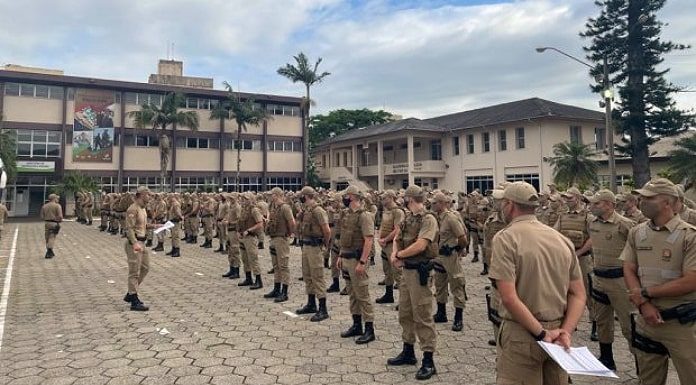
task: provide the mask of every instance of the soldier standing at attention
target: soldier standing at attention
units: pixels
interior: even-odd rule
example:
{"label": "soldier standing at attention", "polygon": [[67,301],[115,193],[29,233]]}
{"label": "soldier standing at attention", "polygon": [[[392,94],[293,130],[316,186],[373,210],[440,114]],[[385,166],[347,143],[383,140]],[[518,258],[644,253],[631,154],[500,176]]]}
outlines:
{"label": "soldier standing at attention", "polygon": [[437,311],[434,316],[434,323],[447,323],[446,307],[448,300],[448,290],[452,292],[454,302],[455,314],[452,327],[452,331],[461,331],[463,327],[463,311],[466,301],[466,282],[463,270],[459,261],[463,254],[465,255],[468,242],[467,232],[458,214],[449,209],[453,199],[439,192],[434,195],[433,209],[438,218],[439,230],[438,254],[435,260],[435,271],[434,280],[436,291]]}
{"label": "soldier standing at attention", "polygon": [[[295,312],[299,314],[308,314],[315,313],[309,321],[318,322],[329,318],[326,302],[326,289],[323,271],[323,257],[321,249],[322,245],[328,247],[331,233],[328,223],[328,217],[326,212],[317,202],[317,193],[311,186],[305,186],[301,191],[300,199],[303,204],[303,208],[300,229],[301,236],[300,241],[302,249],[302,274],[308,298],[307,304]],[[316,299],[319,298],[319,307],[317,310]]]}
{"label": "soldier standing at attention", "polygon": [[86,222],[84,219],[84,213],[83,204],[85,200],[84,193],[81,191],[76,191],[74,195],[75,201],[75,216],[77,217],[76,222],[84,224]]}
{"label": "soldier standing at attention", "polygon": [[398,227],[404,219],[405,215],[404,211],[396,205],[395,201],[397,196],[393,190],[388,190],[381,196],[382,216],[379,227],[379,237],[378,242],[381,247],[381,256],[384,275],[385,290],[385,295],[375,300],[377,304],[394,303],[394,298],[393,294],[394,286],[399,284],[401,271],[394,268],[389,261],[389,256],[391,255],[393,247],[393,241],[398,231]]}
{"label": "soldier standing at attention", "polygon": [[[484,224],[483,234],[484,232],[484,272],[488,274],[492,256],[492,241],[495,235],[507,226],[507,224],[500,210],[500,205],[504,195],[504,188],[511,183],[505,181],[492,191],[491,198],[493,201],[493,211]],[[497,289],[493,288],[492,294],[486,294],[486,298],[488,318],[493,325],[493,339],[489,340],[488,344],[492,346],[496,346],[501,323],[500,312],[501,305],[500,300],[500,296]]]}
{"label": "soldier standing at attention", "polygon": [[[154,201],[152,205],[153,222],[156,225],[152,227],[158,227],[164,224],[167,216],[167,204],[163,197],[161,193],[159,194],[154,194]],[[160,232],[160,233],[156,235],[157,244],[155,248],[151,249],[154,251],[164,251],[164,232]],[[153,233],[153,242],[155,237],[154,232]]]}
{"label": "soldier standing at attention", "polygon": [[614,339],[614,315],[618,317],[622,333],[631,347],[630,315],[635,309],[626,295],[626,287],[622,278],[623,274],[622,261],[618,259],[626,243],[629,230],[636,225],[633,221],[615,212],[615,195],[609,190],[604,189],[596,193],[590,200],[590,208],[593,216],[588,218],[588,230],[594,258],[593,281],[592,296],[595,301],[595,306],[600,353],[599,361],[612,370],[616,370],[612,346]]}
{"label": "soldier standing at attention", "polygon": [[227,231],[227,248],[229,269],[227,273],[222,275],[224,278],[237,279],[240,277],[239,272],[241,259],[240,258],[241,253],[240,249],[239,230],[239,220],[241,213],[241,207],[238,202],[236,193],[227,193],[225,197],[229,206],[227,216],[223,221]]}
{"label": "soldier standing at attention", "polygon": [[430,277],[430,260],[436,257],[435,243],[438,231],[438,225],[436,217],[431,213],[426,211],[424,205],[425,198],[422,188],[411,184],[406,190],[404,196],[404,205],[409,211],[401,225],[399,232],[394,242],[394,246],[390,259],[394,267],[398,269],[403,268],[399,299],[399,322],[402,328],[403,350],[398,356],[388,359],[387,364],[392,366],[415,365],[417,361],[414,350],[414,345],[418,337],[423,353],[422,365],[416,374],[416,379],[421,380],[430,379],[436,372],[433,356],[436,346],[437,336],[432,315],[433,307],[433,296],[431,290],[432,281]]}
{"label": "soldier standing at attention", "polygon": [[[241,252],[246,278],[244,281],[239,283],[238,286],[250,286],[251,290],[261,289],[263,286],[258,258],[258,232],[262,230],[264,224],[262,215],[256,204],[253,194],[246,191],[243,195],[243,202],[239,224],[239,230],[241,234],[240,245]],[[252,281],[252,275],[256,277],[256,282]]]}
{"label": "soldier standing at attention", "polygon": [[503,306],[500,314],[503,320],[498,338],[496,367],[498,384],[556,384],[563,385],[568,383],[568,374],[546,354],[536,341],[555,343],[567,348],[571,347],[571,337],[582,314],[586,297],[578,261],[571,242],[556,231],[538,221],[534,215],[535,209],[538,204],[538,196],[533,186],[525,182],[514,182],[505,188],[501,205],[501,212],[508,226],[496,234],[493,240],[493,251],[490,272],[490,276],[500,294]]}
{"label": "soldier standing at attention", "polygon": [[[332,210],[326,213],[330,216],[330,229],[332,229],[330,247],[330,265],[332,280],[332,284],[327,289],[327,293],[340,292],[340,285],[339,280],[341,276],[341,271],[338,266],[340,250],[340,224],[344,209],[342,201],[340,201],[334,196],[329,196],[329,205]],[[333,227],[331,227],[331,223],[333,223]]]}
{"label": "soldier standing at attention", "polygon": [[471,262],[475,263],[479,261],[479,247],[480,243],[479,238],[479,231],[480,229],[478,219],[480,216],[479,212],[480,208],[479,202],[481,199],[478,192],[474,191],[470,196],[467,207],[467,222],[466,222],[470,237],[471,238],[470,243],[473,250],[473,257]]}
{"label": "soldier standing at attention", "polygon": [[634,326],[633,344],[639,370],[639,376],[641,384],[662,385],[666,383],[670,357],[677,372],[681,384],[696,384],[696,355],[694,349],[696,338],[696,227],[685,222],[675,213],[674,206],[680,195],[672,181],[659,177],[634,192],[642,196],[640,209],[650,220],[634,227],[629,231],[627,243],[621,255],[623,262],[624,278],[631,302],[641,311]]}
{"label": "soldier standing at attention", "polygon": [[200,210],[201,214],[201,220],[203,224],[204,232],[204,243],[200,245],[200,247],[207,248],[212,248],[213,230],[214,220],[213,216],[215,212],[215,202],[213,198],[209,195],[204,195],[201,201],[201,206]]}
{"label": "soldier standing at attention", "polygon": [[103,232],[107,230],[107,225],[109,220],[110,202],[110,196],[103,191],[101,195],[100,210],[100,216],[101,220],[99,228],[100,232]]}
{"label": "soldier standing at attention", "polygon": [[276,303],[284,302],[288,300],[288,287],[290,282],[289,259],[290,252],[289,243],[289,237],[294,234],[296,225],[291,206],[284,201],[284,192],[280,188],[276,187],[271,190],[271,204],[269,210],[269,219],[267,227],[267,232],[270,238],[270,245],[269,250],[271,257],[274,274],[274,287],[272,291],[264,295],[264,298],[273,298]]}
{"label": "soldier standing at attention", "polygon": [[59,196],[55,194],[50,194],[48,197],[48,202],[42,206],[41,213],[41,218],[45,223],[45,232],[46,246],[47,250],[45,256],[46,260],[55,257],[53,250],[56,237],[60,230],[60,224],[63,219],[63,215],[62,208],[58,202]]}
{"label": "soldier standing at attention", "polygon": [[692,225],[696,225],[696,210],[690,208],[685,204],[685,200],[683,186],[678,184],[676,187],[679,193],[679,197],[675,205],[675,212],[679,214],[682,220]]}
{"label": "soldier standing at attention", "polygon": [[[645,222],[649,220],[640,210],[638,207],[638,199],[636,195],[631,194],[629,195],[624,195],[622,199],[623,203],[622,207],[623,211],[622,215],[627,218],[632,220],[637,223]],[[618,196],[617,199],[618,202]]]}
{"label": "soldier standing at attention", "polygon": [[189,238],[186,242],[192,244],[197,244],[197,240],[199,232],[199,221],[198,216],[200,208],[199,199],[196,194],[191,194],[190,200],[189,211],[185,213],[186,227],[188,228]]}
{"label": "soldier standing at attention", "polygon": [[223,222],[228,215],[230,205],[228,201],[224,198],[223,194],[216,195],[216,199],[218,202],[218,206],[216,214],[216,229],[220,245],[216,252],[225,254],[225,247],[227,243],[227,226]]}
{"label": "soldier standing at attention", "polygon": [[126,211],[126,241],[124,246],[127,257],[128,267],[128,291],[124,299],[125,302],[130,302],[132,311],[146,311],[150,309],[142,303],[138,296],[138,290],[149,270],[149,251],[142,242],[146,242],[146,232],[148,227],[155,227],[151,224],[148,224],[147,215],[145,208],[150,198],[148,188],[144,186],[139,186],[136,192],[134,202]]}
{"label": "soldier standing at attention", "polygon": [[574,246],[576,255],[579,261],[587,298],[586,305],[589,312],[589,317],[592,323],[591,336],[591,341],[598,341],[596,330],[596,318],[595,314],[594,303],[591,297],[591,284],[589,275],[592,270],[591,244],[587,230],[588,216],[588,211],[581,207],[581,200],[585,199],[580,191],[574,187],[570,187],[562,196],[566,203],[568,211],[560,214],[554,228],[569,239],[570,239]]}
{"label": "soldier standing at attention", "polygon": [[[353,320],[352,326],[341,334],[342,338],[360,336],[355,340],[355,344],[365,344],[375,340],[374,325],[374,314],[369,292],[369,278],[367,272],[367,267],[374,243],[374,215],[363,207],[364,196],[356,186],[351,185],[344,191],[343,202],[347,209],[341,221],[340,255],[339,266],[343,273],[344,278],[348,281],[350,309]],[[363,330],[363,320],[366,324]]]}
{"label": "soldier standing at attention", "polygon": [[85,199],[83,206],[84,216],[85,220],[85,224],[91,226],[93,222],[93,214],[94,196],[93,192],[89,192],[85,191],[84,193]]}
{"label": "soldier standing at attention", "polygon": [[183,219],[182,209],[177,196],[174,194],[169,195],[169,202],[167,214],[167,220],[173,223],[174,227],[171,230],[171,234],[172,250],[166,254],[172,257],[180,257],[181,228],[180,223]]}

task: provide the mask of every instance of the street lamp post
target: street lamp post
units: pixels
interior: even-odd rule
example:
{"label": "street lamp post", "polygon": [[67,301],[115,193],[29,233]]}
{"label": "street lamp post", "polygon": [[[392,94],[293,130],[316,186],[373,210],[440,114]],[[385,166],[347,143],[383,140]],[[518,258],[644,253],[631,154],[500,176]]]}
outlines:
{"label": "street lamp post", "polygon": [[[603,102],[601,103],[605,109],[605,137],[608,148],[608,166],[610,174],[610,190],[615,193],[617,192],[616,179],[616,173],[614,151],[614,130],[612,124],[612,103],[613,95],[609,78],[608,62],[606,54],[603,61],[603,74],[601,79],[595,78],[598,82],[601,80],[603,87],[602,94]],[[541,47],[536,49],[537,53],[542,53],[547,50],[551,50],[556,52],[592,69],[596,68],[588,63],[554,47]]]}

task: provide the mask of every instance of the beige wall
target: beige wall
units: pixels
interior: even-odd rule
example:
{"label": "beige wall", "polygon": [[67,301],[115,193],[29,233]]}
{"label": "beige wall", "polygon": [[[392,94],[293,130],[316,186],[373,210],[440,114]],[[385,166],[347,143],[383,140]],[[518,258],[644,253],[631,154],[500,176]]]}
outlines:
{"label": "beige wall", "polygon": [[[243,151],[241,153],[241,158],[240,171],[247,172],[258,172],[262,170],[263,162],[263,151]],[[224,160],[225,172],[235,172],[237,165],[237,150],[225,150]],[[215,169],[218,169],[217,165]]]}
{"label": "beige wall", "polygon": [[[124,170],[153,171],[160,169],[160,161],[159,152],[157,148],[140,147],[126,146],[124,150]],[[177,169],[181,169],[178,162],[177,160]],[[171,157],[169,168],[171,171]]]}
{"label": "beige wall", "polygon": [[219,171],[219,149],[177,149],[177,171]]}
{"label": "beige wall", "polygon": [[289,136],[295,136],[302,137],[302,121],[300,117],[294,117],[278,115],[270,115],[272,118],[267,121],[268,135]]}
{"label": "beige wall", "polygon": [[7,121],[25,122],[55,124],[62,124],[62,100],[21,97],[4,95],[3,119]]}
{"label": "beige wall", "polygon": [[303,168],[302,163],[302,152],[268,152],[268,161],[267,166],[269,172],[302,172]]}

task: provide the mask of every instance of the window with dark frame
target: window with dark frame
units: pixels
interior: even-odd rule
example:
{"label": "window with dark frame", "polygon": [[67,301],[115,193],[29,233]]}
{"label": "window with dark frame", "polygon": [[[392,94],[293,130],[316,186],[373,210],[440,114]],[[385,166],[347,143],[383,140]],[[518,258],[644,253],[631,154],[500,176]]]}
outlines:
{"label": "window with dark frame", "polygon": [[482,152],[489,152],[490,150],[490,133],[486,132],[485,132],[483,133],[482,134]]}
{"label": "window with dark frame", "polygon": [[453,152],[454,156],[458,156],[460,152],[459,143],[459,138],[460,137],[456,136],[452,138],[453,148]]}
{"label": "window with dark frame", "polygon": [[473,154],[475,151],[475,147],[474,136],[473,134],[469,134],[468,136],[467,134],[467,153],[469,154]]}
{"label": "window with dark frame", "polygon": [[500,130],[498,131],[499,151],[506,151],[507,149],[507,139],[506,130]]}
{"label": "window with dark frame", "polygon": [[516,135],[516,139],[517,149],[524,149],[525,147],[525,131],[524,127],[517,127],[515,131]]}

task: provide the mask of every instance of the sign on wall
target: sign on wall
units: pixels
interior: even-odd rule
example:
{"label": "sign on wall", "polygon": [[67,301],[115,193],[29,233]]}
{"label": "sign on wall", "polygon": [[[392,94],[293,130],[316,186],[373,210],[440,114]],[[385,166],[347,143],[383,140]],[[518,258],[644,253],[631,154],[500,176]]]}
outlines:
{"label": "sign on wall", "polygon": [[74,116],[72,146],[72,158],[74,162],[112,162],[113,156],[114,122],[113,124],[115,102],[113,91],[82,89],[77,89],[74,98]]}
{"label": "sign on wall", "polygon": [[18,160],[16,163],[17,173],[47,173],[55,171],[55,162],[51,161],[22,161]]}

